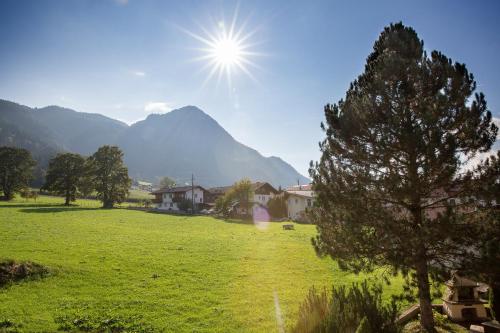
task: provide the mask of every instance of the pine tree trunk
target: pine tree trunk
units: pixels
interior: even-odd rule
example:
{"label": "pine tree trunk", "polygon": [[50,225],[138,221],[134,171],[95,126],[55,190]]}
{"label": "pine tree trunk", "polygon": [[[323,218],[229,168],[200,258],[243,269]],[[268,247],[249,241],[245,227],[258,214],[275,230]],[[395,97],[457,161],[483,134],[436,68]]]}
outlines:
{"label": "pine tree trunk", "polygon": [[65,206],[69,206],[70,204],[70,197],[69,193],[66,193],[65,200]]}
{"label": "pine tree trunk", "polygon": [[420,307],[420,323],[423,329],[430,333],[435,332],[434,327],[434,320],[432,310],[432,306],[430,292],[430,285],[428,275],[428,269],[426,260],[422,259],[417,263],[416,270],[418,290],[418,294]]}

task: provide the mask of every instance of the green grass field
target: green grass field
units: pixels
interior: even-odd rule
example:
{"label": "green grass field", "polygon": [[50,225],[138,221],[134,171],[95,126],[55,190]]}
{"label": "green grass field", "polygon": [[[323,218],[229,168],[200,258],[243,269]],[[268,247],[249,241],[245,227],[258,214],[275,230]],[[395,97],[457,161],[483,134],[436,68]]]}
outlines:
{"label": "green grass field", "polygon": [[[316,231],[312,225],[295,225],[295,231],[283,231],[280,223],[271,223],[265,227],[258,228],[252,223],[219,220],[211,217],[193,217],[175,216],[123,209],[103,210],[96,201],[80,200],[76,206],[67,208],[60,205],[62,198],[40,197],[36,203],[20,199],[0,204],[0,259],[9,259],[32,261],[49,267],[52,273],[46,278],[14,284],[0,290],[0,320],[9,319],[24,332],[55,332],[61,327],[57,319],[65,318],[71,321],[87,318],[131,317],[141,324],[148,325],[158,332],[278,332],[279,321],[276,314],[280,312],[285,328],[294,324],[298,308],[309,288],[345,284],[367,278],[341,272],[330,258],[318,259],[309,241]],[[400,280],[386,288],[386,296],[401,289]]]}

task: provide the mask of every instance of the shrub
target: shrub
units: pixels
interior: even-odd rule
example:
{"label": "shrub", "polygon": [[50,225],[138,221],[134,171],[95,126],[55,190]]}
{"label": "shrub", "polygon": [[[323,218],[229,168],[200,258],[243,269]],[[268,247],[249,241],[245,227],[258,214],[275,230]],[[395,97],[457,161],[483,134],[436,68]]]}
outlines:
{"label": "shrub", "polygon": [[274,218],[283,218],[287,216],[287,205],[284,196],[276,196],[278,197],[271,198],[268,202],[267,204],[270,215]]}
{"label": "shrub", "polygon": [[48,269],[41,265],[31,262],[22,262],[20,263],[13,260],[7,260],[0,263],[0,288],[10,283],[20,281],[24,279],[28,279],[39,278],[44,276],[48,274]]}
{"label": "shrub", "polygon": [[397,307],[394,301],[387,305],[382,303],[382,291],[381,287],[377,285],[370,287],[366,281],[360,284],[353,284],[349,290],[345,286],[333,287],[330,299],[324,289],[320,294],[315,289],[311,289],[306,299],[299,309],[299,317],[296,325],[291,332],[304,333],[320,332],[341,333],[367,332],[388,333],[397,333],[402,330],[395,323],[397,316]]}

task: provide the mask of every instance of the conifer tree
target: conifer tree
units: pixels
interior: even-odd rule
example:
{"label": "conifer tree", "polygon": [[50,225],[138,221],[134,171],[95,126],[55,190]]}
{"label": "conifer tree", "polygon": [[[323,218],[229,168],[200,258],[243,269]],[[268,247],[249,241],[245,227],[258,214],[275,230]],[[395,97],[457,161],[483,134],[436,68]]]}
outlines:
{"label": "conifer tree", "polygon": [[[388,266],[405,274],[413,273],[417,287],[421,313],[421,327],[430,332],[434,331],[429,282],[429,271],[434,264],[449,260],[450,255],[464,251],[473,240],[457,217],[457,210],[449,209],[447,203],[452,192],[460,188],[468,178],[461,176],[460,171],[476,153],[488,151],[496,138],[497,128],[492,122],[483,93],[475,93],[476,83],[464,64],[454,62],[438,51],[432,51],[429,57],[424,50],[423,43],[413,29],[398,23],[385,28],[367,59],[364,72],[352,83],[343,100],[325,107],[326,123],[321,125],[327,137],[320,145],[322,159],[310,168],[318,208],[312,211],[312,217],[318,228],[318,235],[313,242],[318,252],[337,259],[342,268],[356,271],[373,269],[378,266]],[[439,215],[429,213],[440,204]]]}

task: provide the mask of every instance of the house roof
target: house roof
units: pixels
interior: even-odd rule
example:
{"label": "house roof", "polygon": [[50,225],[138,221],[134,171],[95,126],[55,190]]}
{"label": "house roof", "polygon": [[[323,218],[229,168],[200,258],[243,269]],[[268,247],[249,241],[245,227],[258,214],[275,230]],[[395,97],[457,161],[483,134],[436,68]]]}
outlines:
{"label": "house roof", "polygon": [[145,186],[152,186],[152,183],[141,181],[137,181],[137,184]]}
{"label": "house roof", "polygon": [[[255,182],[251,184],[251,188],[254,192],[259,190],[260,189],[268,188],[270,192],[276,193],[278,192],[273,186],[266,182]],[[224,194],[232,188],[234,186],[225,186],[221,187],[217,187],[209,188],[208,191],[213,194]]]}
{"label": "house roof", "polygon": [[467,278],[462,277],[455,273],[454,272],[451,278],[451,279],[445,282],[445,285],[449,287],[478,287],[479,283],[474,281]]}
{"label": "house roof", "polygon": [[264,190],[265,192],[266,187],[269,191],[270,192],[274,193],[278,193],[278,192],[272,185],[267,182],[256,182],[251,184],[252,188],[253,191],[256,192],[260,190]]}
{"label": "house roof", "polygon": [[209,192],[213,194],[224,194],[233,187],[231,186],[225,186],[221,187],[217,187],[209,188],[208,191]]}
{"label": "house roof", "polygon": [[[170,193],[181,193],[186,192],[191,190],[192,186],[180,186],[182,187],[177,187],[165,188],[157,190],[152,192],[153,194]],[[207,191],[201,186],[195,185],[194,188],[198,188],[202,190],[203,191]]]}
{"label": "house roof", "polygon": [[312,184],[305,184],[303,185],[297,185],[291,186],[286,189],[286,191],[312,191]]}
{"label": "house roof", "polygon": [[287,189],[286,193],[290,195],[292,195],[309,198],[313,198],[314,196],[314,191],[309,190],[309,191],[304,190],[296,191],[288,191]]}

